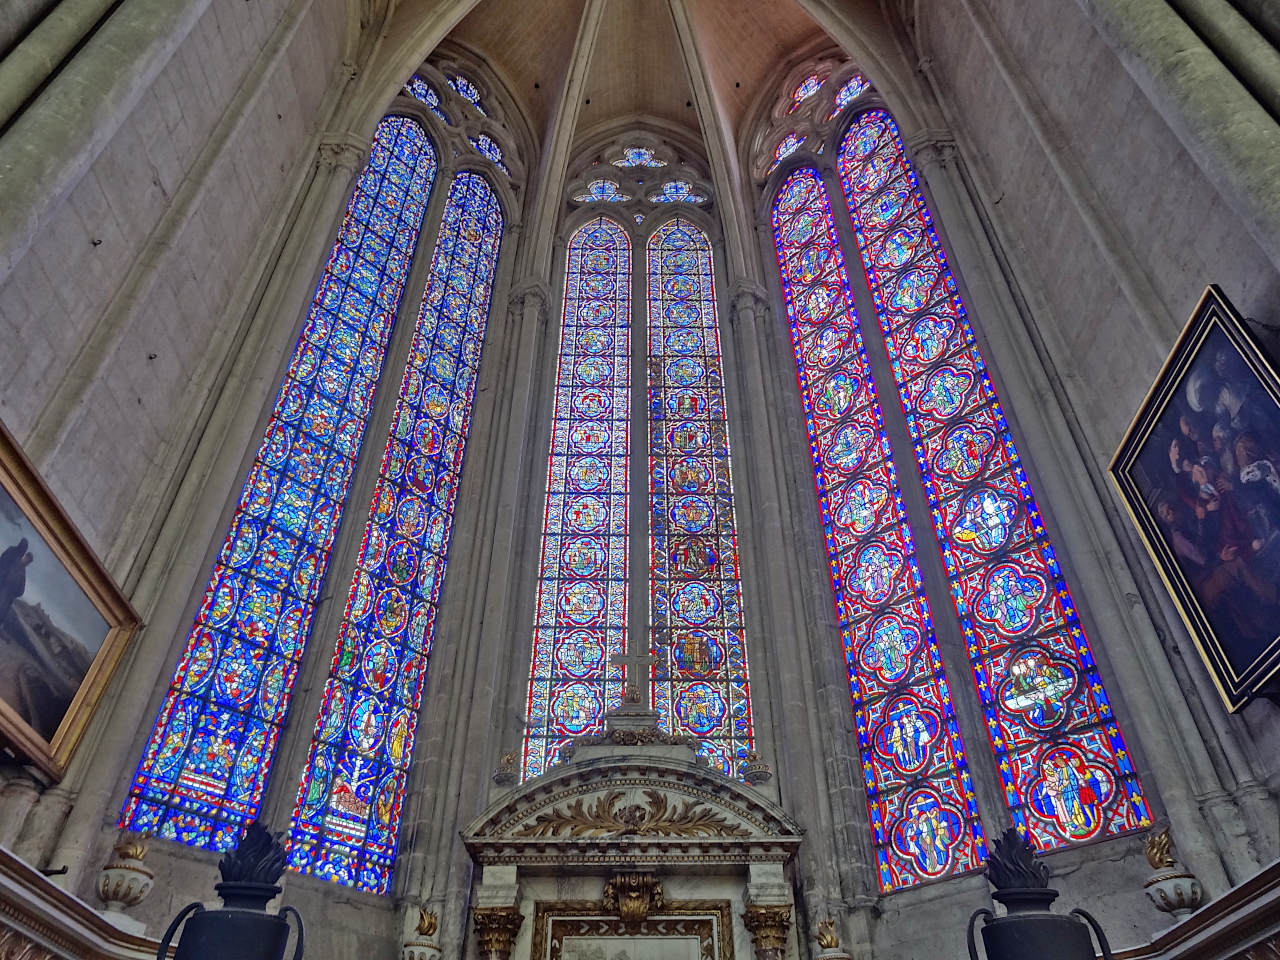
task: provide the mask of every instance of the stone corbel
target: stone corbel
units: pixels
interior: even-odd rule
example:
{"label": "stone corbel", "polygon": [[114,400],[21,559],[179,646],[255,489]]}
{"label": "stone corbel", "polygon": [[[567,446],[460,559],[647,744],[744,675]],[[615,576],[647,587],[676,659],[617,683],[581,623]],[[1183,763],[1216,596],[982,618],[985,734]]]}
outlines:
{"label": "stone corbel", "polygon": [[329,132],[321,136],[317,154],[317,164],[320,169],[328,171],[344,169],[350,176],[362,171],[372,148],[370,142],[349,132]]}
{"label": "stone corbel", "polygon": [[926,128],[917,131],[906,138],[905,142],[915,167],[927,176],[929,170],[938,167],[946,167],[954,163],[957,153],[956,141],[950,131],[944,128]]}
{"label": "stone corbel", "polygon": [[517,906],[496,906],[484,907],[478,906],[473,909],[473,917],[479,954],[482,960],[509,960],[517,934],[522,924],[523,918]]}

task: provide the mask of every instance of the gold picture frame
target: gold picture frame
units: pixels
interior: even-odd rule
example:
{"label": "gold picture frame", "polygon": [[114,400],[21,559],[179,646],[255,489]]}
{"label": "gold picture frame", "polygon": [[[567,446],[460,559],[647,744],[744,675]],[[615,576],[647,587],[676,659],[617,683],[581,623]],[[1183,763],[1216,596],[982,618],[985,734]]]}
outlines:
{"label": "gold picture frame", "polygon": [[4,425],[0,423],[0,740],[15,754],[39,768],[55,781],[60,780],[110,679],[140,622],[135,612]]}
{"label": "gold picture frame", "polygon": [[1110,463],[1110,472],[1129,513],[1228,710],[1235,712],[1256,696],[1275,696],[1280,675],[1280,375],[1261,343],[1218,286],[1210,284],[1184,328]]}

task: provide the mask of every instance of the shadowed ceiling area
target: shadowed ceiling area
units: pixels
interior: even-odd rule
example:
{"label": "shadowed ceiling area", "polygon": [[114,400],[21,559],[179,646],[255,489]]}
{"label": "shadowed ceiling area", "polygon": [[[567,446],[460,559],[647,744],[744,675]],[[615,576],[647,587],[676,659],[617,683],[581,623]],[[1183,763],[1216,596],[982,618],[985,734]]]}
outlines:
{"label": "shadowed ceiling area", "polygon": [[[690,80],[690,69],[672,17],[671,0],[603,0],[603,13],[592,45],[574,139],[590,129],[635,118],[655,120],[682,127],[699,139],[708,135]],[[737,137],[746,111],[785,61],[831,41],[794,0],[676,0],[686,4],[693,34],[694,68],[709,79],[719,110]],[[586,0],[482,0],[450,36],[484,56],[528,113],[535,134],[544,135],[572,62]]]}

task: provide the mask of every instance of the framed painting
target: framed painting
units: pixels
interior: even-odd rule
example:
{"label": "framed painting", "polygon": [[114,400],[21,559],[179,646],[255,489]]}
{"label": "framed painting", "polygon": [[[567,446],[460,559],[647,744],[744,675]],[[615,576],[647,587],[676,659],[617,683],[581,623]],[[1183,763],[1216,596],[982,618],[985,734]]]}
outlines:
{"label": "framed painting", "polygon": [[1280,380],[1268,355],[1219,288],[1210,285],[1182,333],[1110,464],[1111,475],[1229,710],[1235,711],[1257,695],[1275,696],[1280,668]]}
{"label": "framed painting", "polygon": [[0,424],[0,739],[12,753],[35,764],[53,779],[59,780],[112,674],[138,625],[137,615],[67,517],[8,431]]}

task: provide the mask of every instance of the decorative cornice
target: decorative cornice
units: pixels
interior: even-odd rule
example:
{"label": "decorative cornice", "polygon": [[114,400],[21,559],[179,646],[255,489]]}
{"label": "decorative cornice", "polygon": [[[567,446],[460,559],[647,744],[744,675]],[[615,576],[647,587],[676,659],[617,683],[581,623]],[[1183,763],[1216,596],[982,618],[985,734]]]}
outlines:
{"label": "decorative cornice", "polygon": [[791,921],[792,906],[788,905],[748,905],[742,915],[744,925],[752,935],[754,945],[757,951],[784,949]]}
{"label": "decorative cornice", "polygon": [[603,734],[594,734],[575,737],[561,749],[560,755],[562,760],[570,760],[579,748],[597,746],[632,746],[677,745],[690,746],[696,749],[700,743],[696,737],[686,735],[670,734],[655,725],[638,728],[617,728],[609,730]]}
{"label": "decorative cornice", "polygon": [[625,804],[626,792],[619,790],[612,790],[600,796],[589,807],[582,797],[562,807],[556,807],[515,831],[513,836],[519,838],[552,837],[617,837],[640,836],[691,837],[749,837],[750,831],[695,800],[686,799],[673,806],[665,793],[652,789],[643,791],[648,804]]}

